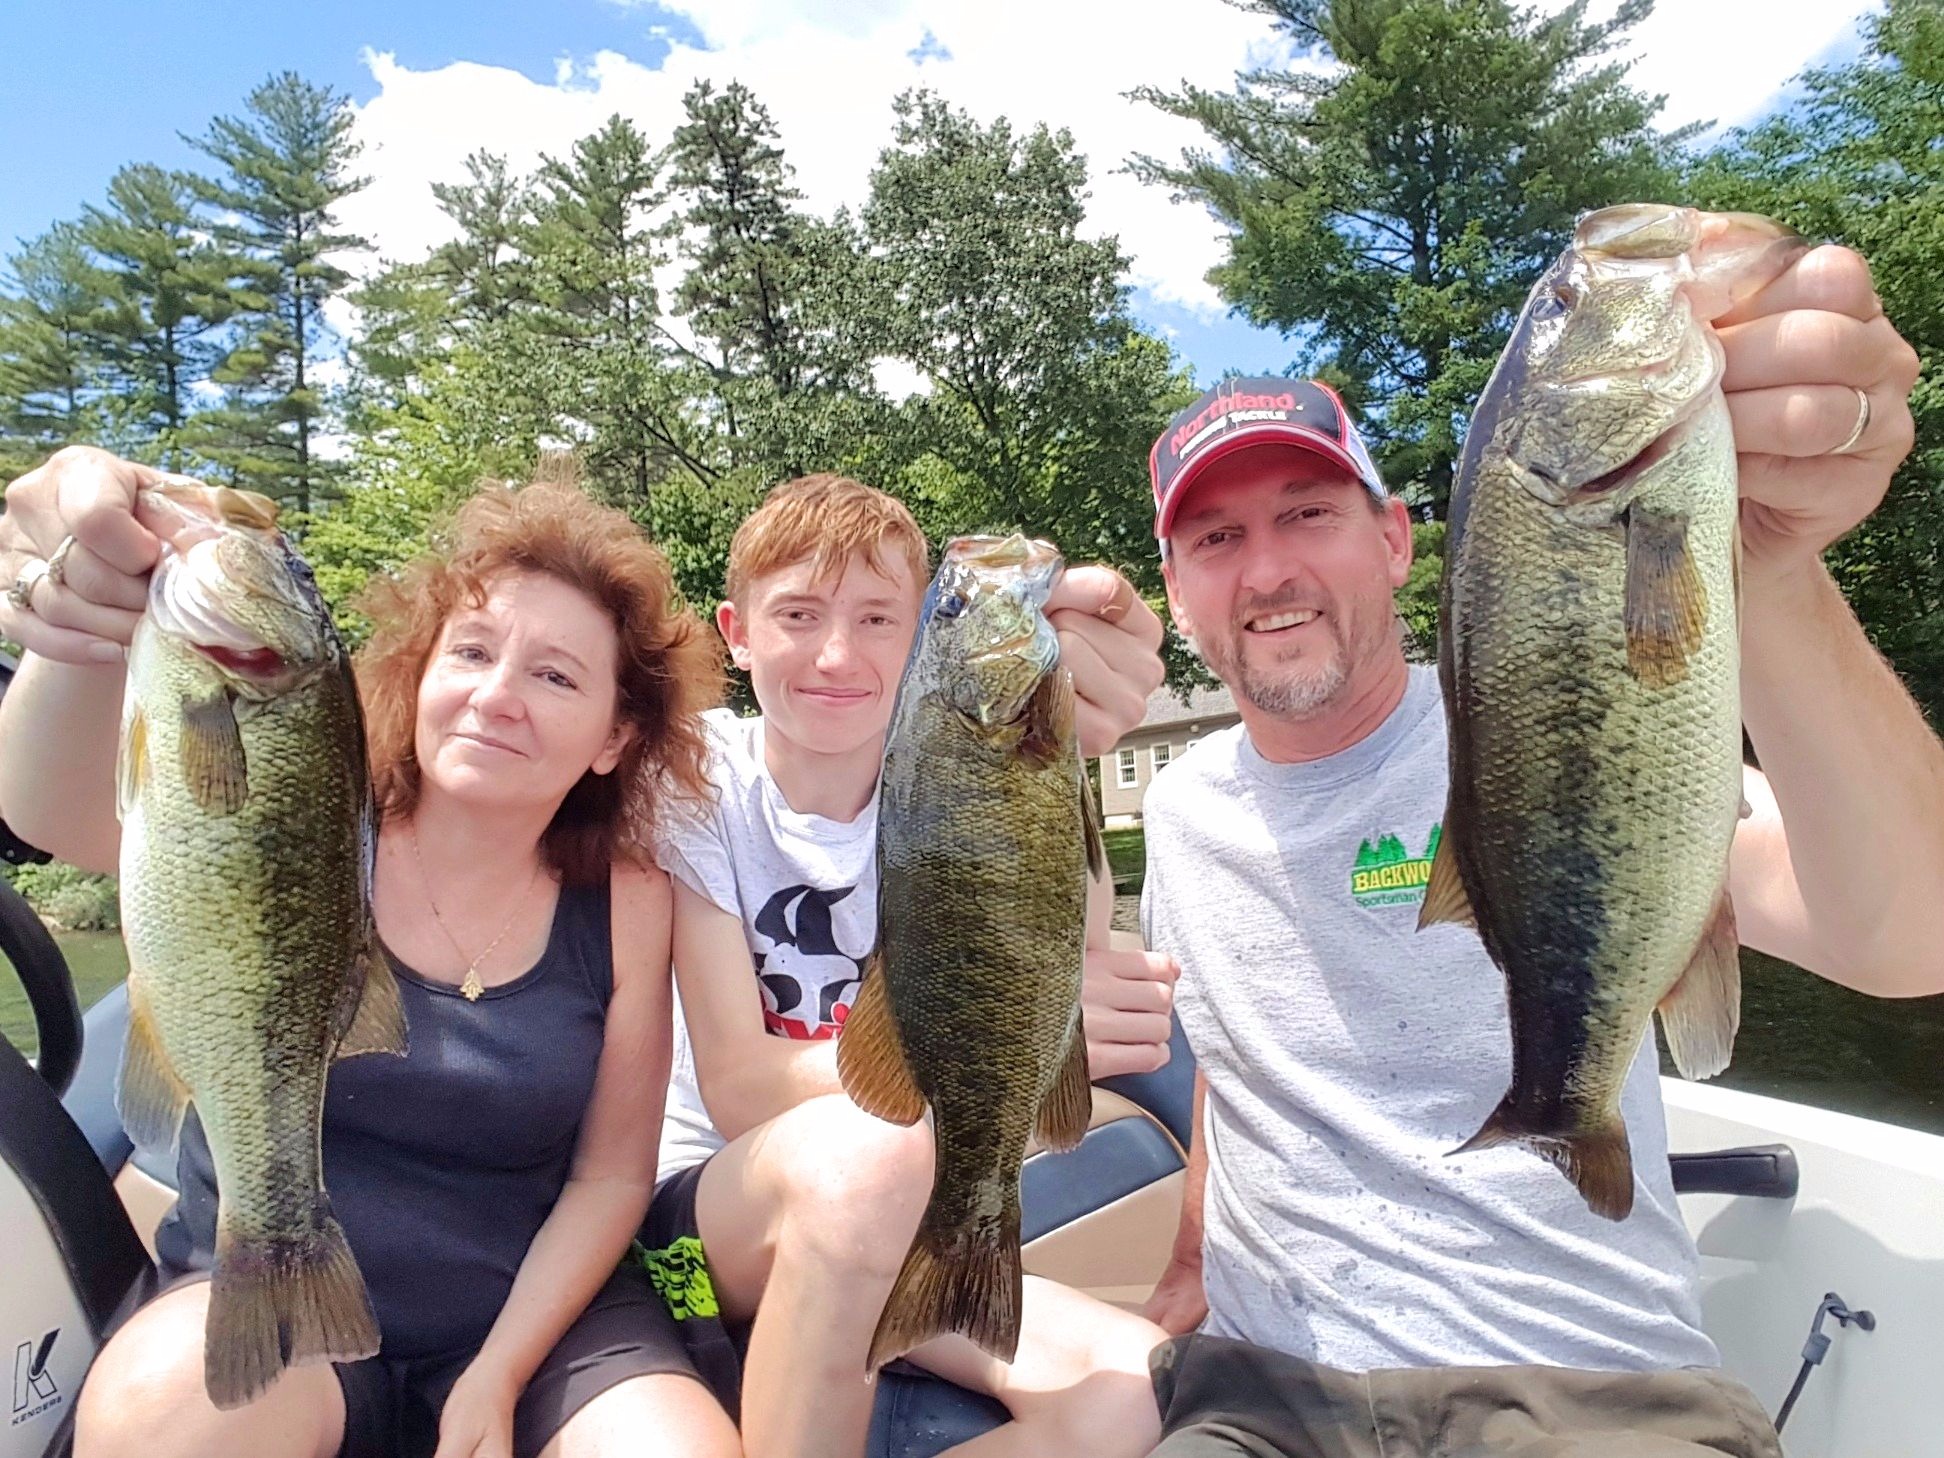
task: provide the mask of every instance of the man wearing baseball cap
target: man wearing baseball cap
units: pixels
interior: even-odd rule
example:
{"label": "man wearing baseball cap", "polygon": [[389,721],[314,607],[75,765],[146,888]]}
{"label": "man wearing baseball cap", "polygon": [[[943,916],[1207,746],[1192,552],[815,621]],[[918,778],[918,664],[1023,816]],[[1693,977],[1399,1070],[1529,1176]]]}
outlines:
{"label": "man wearing baseball cap", "polygon": [[[1203,740],[1159,775],[1146,794],[1145,940],[1181,965],[1175,1004],[1198,1063],[1197,1122],[1177,1251],[1147,1313],[1177,1337],[1154,1355],[1166,1436],[1155,1458],[1394,1458],[1433,1453],[1539,1452],[1620,1458],[1683,1453],[1780,1458],[1775,1432],[1751,1393],[1725,1376],[1701,1322],[1696,1253],[1673,1194],[1653,1047],[1643,1048],[1622,1096],[1638,1184],[1631,1216],[1607,1222],[1546,1162],[1512,1146],[1448,1155],[1476,1129],[1510,1081],[1502,978],[1469,928],[1415,928],[1448,784],[1445,713],[1434,671],[1405,662],[1391,599],[1412,564],[1409,514],[1384,484],[1341,399],[1314,380],[1228,379],[1176,417],[1151,452],[1157,535],[1174,623],[1235,695],[1242,723]],[[1944,750],[1867,641],[1820,561],[1821,550],[1873,510],[1911,439],[1905,402],[1915,359],[1874,305],[1866,267],[1845,249],[1815,249],[1720,330],[1743,468],[1743,711],[1768,775],[1749,769],[1731,866],[1742,940],[1879,996],[1944,991],[1944,917],[1923,887],[1944,875]],[[1873,829],[1890,817],[1921,829],[1922,851]]]}

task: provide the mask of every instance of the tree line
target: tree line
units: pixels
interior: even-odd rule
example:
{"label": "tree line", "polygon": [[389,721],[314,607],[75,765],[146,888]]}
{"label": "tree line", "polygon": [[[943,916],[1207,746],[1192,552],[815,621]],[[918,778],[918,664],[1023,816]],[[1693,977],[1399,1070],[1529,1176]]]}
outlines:
{"label": "tree line", "polygon": [[[774,481],[810,470],[844,470],[901,495],[932,536],[1026,524],[1075,557],[1113,562],[1158,595],[1145,457],[1153,435],[1194,390],[1186,365],[1132,315],[1120,241],[1082,234],[1090,167],[1065,131],[976,117],[921,89],[901,96],[862,203],[820,214],[804,204],[774,121],[747,87],[696,84],[671,135],[651,138],[621,115],[525,174],[484,153],[435,190],[453,236],[424,259],[380,260],[336,222],[342,203],[365,185],[347,98],[285,73],[191,140],[210,166],[200,174],[131,163],[96,204],[15,250],[0,281],[0,477],[79,440],[263,492],[286,504],[334,602],[423,543],[430,523],[484,478],[527,479],[570,453],[591,490],[628,510],[664,543],[691,598],[713,602],[733,527]],[[1332,380],[1364,420],[1388,479],[1419,508],[1421,561],[1400,606],[1423,642],[1433,627],[1441,520],[1470,409],[1533,279],[1587,208],[1653,197],[1764,212],[1866,254],[1890,315],[1927,361],[1915,398],[1919,442],[1883,510],[1830,557],[1873,637],[1944,723],[1944,410],[1930,366],[1944,342],[1944,8],[1935,0],[1894,0],[1865,22],[1857,58],[1803,74],[1788,109],[1700,148],[1697,128],[1659,129],[1660,100],[1632,86],[1618,51],[1651,3],[1629,0],[1597,24],[1579,2],[1549,14],[1497,0],[1246,0],[1310,65],[1245,73],[1227,91],[1155,85],[1139,99],[1195,123],[1204,141],[1177,158],[1135,157],[1134,171],[1221,221],[1229,241],[1212,278],[1236,313],[1287,338],[1293,368]]]}

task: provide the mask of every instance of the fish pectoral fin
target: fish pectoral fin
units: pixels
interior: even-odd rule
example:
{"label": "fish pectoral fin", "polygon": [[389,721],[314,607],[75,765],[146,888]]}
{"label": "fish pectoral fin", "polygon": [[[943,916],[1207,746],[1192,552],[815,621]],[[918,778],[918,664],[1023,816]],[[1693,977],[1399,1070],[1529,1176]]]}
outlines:
{"label": "fish pectoral fin", "polygon": [[1741,991],[1738,936],[1732,902],[1724,886],[1713,915],[1681,977],[1659,1005],[1660,1021],[1670,1055],[1683,1078],[1707,1079],[1723,1071],[1730,1062],[1740,1017]]}
{"label": "fish pectoral fin", "polygon": [[1029,699],[1020,717],[1021,736],[1014,752],[1024,761],[1035,766],[1046,766],[1062,756],[1074,754],[1075,693],[1070,673],[1063,665],[1056,665],[1053,670],[1045,674]]}
{"label": "fish pectoral fin", "polygon": [[214,815],[231,815],[241,809],[248,796],[247,760],[230,696],[222,692],[210,700],[185,703],[182,710],[181,737],[181,764],[188,789],[198,806]]}
{"label": "fish pectoral fin", "polygon": [[1421,906],[1417,926],[1421,930],[1433,924],[1443,922],[1475,929],[1477,924],[1475,912],[1461,878],[1457,859],[1455,817],[1447,813],[1437,848],[1433,855],[1424,901]]}
{"label": "fish pectoral fin", "polygon": [[890,1003],[887,984],[880,957],[874,954],[867,965],[857,998],[838,1039],[837,1063],[840,1080],[847,1095],[864,1111],[889,1122],[907,1127],[917,1122],[924,1114],[925,1100],[911,1073]]}
{"label": "fish pectoral fin", "polygon": [[371,947],[359,958],[364,974],[357,980],[358,998],[333,1055],[335,1060],[367,1053],[390,1053],[402,1055],[408,1050],[407,1026],[397,981],[387,958],[376,945],[374,932]]}
{"label": "fish pectoral fin", "polygon": [[148,761],[146,720],[138,705],[132,711],[124,727],[117,763],[117,818],[125,822],[131,809],[137,804],[147,777]]}
{"label": "fish pectoral fin", "polygon": [[1637,680],[1651,687],[1669,687],[1687,676],[1689,660],[1700,645],[1708,608],[1706,590],[1687,544],[1687,518],[1656,514],[1636,504],[1628,509],[1624,612],[1628,665]]}
{"label": "fish pectoral fin", "polygon": [[1034,1129],[1035,1137],[1045,1149],[1062,1152],[1076,1148],[1091,1124],[1092,1104],[1084,1026],[1078,1017],[1062,1065],[1039,1109]]}
{"label": "fish pectoral fin", "polygon": [[162,1045],[145,1001],[131,988],[129,1003],[129,1018],[115,1100],[123,1127],[136,1145],[159,1150],[173,1146],[191,1095]]}

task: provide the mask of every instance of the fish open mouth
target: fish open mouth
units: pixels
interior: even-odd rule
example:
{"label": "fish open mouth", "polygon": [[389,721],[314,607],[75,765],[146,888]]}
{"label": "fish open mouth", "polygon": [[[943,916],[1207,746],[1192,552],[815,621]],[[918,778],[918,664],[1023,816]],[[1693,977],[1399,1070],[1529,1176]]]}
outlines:
{"label": "fish open mouth", "polygon": [[287,659],[273,649],[265,647],[244,650],[218,645],[196,644],[197,651],[237,676],[252,679],[273,679],[288,669]]}

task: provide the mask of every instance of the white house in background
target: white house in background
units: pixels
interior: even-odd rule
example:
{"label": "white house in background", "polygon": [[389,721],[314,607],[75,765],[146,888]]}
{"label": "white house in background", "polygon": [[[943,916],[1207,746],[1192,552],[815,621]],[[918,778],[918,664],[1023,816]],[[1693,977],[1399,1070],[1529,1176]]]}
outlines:
{"label": "white house in background", "polygon": [[1186,702],[1172,689],[1164,687],[1149,697],[1143,722],[1124,736],[1113,751],[1099,759],[1102,811],[1108,826],[1139,825],[1144,794],[1155,773],[1202,737],[1238,722],[1239,716],[1228,688],[1219,685],[1213,688],[1192,690]]}

